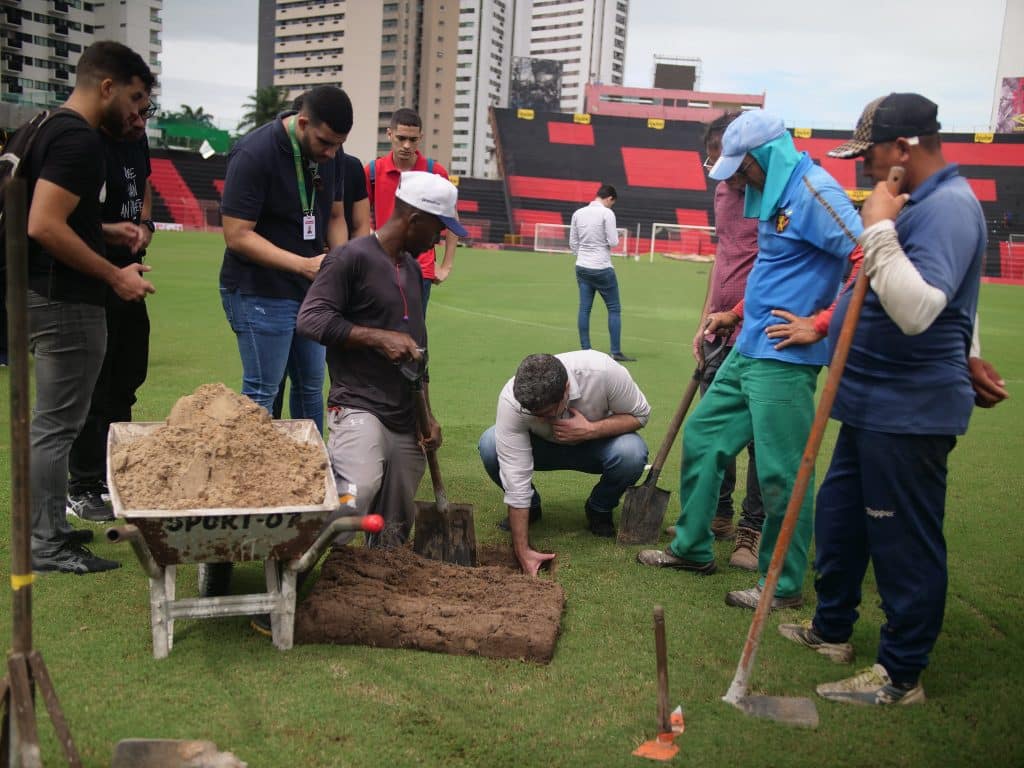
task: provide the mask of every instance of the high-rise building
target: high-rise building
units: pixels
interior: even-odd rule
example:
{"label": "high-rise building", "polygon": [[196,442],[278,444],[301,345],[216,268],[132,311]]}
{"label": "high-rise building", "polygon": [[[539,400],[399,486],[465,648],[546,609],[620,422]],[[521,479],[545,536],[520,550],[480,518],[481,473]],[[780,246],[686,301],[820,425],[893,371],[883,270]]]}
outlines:
{"label": "high-rise building", "polygon": [[452,172],[463,176],[490,177],[496,176],[495,147],[488,115],[489,107],[526,106],[537,110],[583,112],[586,86],[591,82],[622,84],[623,78],[629,0],[460,0],[455,105],[453,131]]}
{"label": "high-rise building", "polygon": [[1024,0],[1007,0],[1005,7],[992,110],[991,126],[994,131],[1008,133],[1024,133],[1024,50],[1019,43],[1021,32],[1024,27]]}
{"label": "high-rise building", "polygon": [[517,26],[522,29],[528,25],[529,35],[517,36],[513,56],[561,62],[560,110],[568,112],[582,112],[585,105],[585,88],[588,83],[623,84],[628,17],[628,0],[526,0],[517,6]]}
{"label": "high-rise building", "polygon": [[146,0],[91,2],[80,0],[0,0],[0,82],[0,101],[5,109],[0,121],[9,125],[17,124],[42,107],[53,107],[63,102],[73,89],[78,58],[88,45],[98,40],[113,40],[126,44],[141,55],[159,79],[163,0]]}
{"label": "high-rise building", "polygon": [[455,47],[458,18],[458,0],[343,0],[315,3],[308,0],[259,0],[258,87],[279,86],[292,98],[319,84],[342,86],[353,102],[355,121],[345,149],[366,162],[391,148],[385,136],[392,112],[404,106],[418,110],[424,122],[424,137],[420,149],[425,154],[448,165],[451,155],[451,116],[454,108],[455,74]]}

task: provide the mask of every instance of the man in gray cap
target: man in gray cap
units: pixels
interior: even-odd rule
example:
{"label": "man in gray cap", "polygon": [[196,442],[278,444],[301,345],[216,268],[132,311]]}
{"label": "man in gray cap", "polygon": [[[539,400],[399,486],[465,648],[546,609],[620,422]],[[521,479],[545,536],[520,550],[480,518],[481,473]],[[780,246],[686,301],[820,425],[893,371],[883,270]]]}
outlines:
{"label": "man in gray cap", "polygon": [[[762,491],[765,515],[758,565],[761,581],[751,588],[727,593],[727,605],[755,609],[813,419],[816,382],[820,367],[830,361],[828,342],[817,335],[811,344],[776,340],[767,330],[786,316],[806,317],[827,309],[834,301],[841,284],[845,264],[854,251],[861,228],[859,217],[842,187],[804,153],[797,152],[781,120],[759,110],[751,110],[733,121],[722,136],[722,153],[709,175],[716,180],[741,177],[746,182],[745,216],[758,219],[758,255],[750,273],[743,300],[730,311],[709,314],[705,323],[708,333],[732,327],[742,319],[744,325],[733,350],[688,421],[684,433],[680,492],[681,512],[674,539],[666,550],[644,550],[637,555],[641,564],[711,574],[715,569],[711,525],[726,463],[753,440],[758,458],[757,475]],[[810,495],[803,500],[797,529],[788,552],[772,608],[800,607],[812,525],[812,507]]]}
{"label": "man in gray cap", "polygon": [[[818,601],[813,621],[778,627],[786,637],[837,662],[853,661],[851,637],[861,597],[861,584],[870,558],[886,618],[875,664],[850,678],[817,687],[820,696],[837,701],[876,705],[921,703],[926,699],[919,679],[942,626],[947,580],[946,555],[943,527],[948,455],[966,429],[974,404],[990,407],[1007,396],[1002,379],[978,355],[976,312],[986,237],[985,217],[968,183],[942,156],[936,105],[919,94],[895,93],[872,101],[863,112],[852,139],[828,153],[835,158],[863,158],[864,174],[878,184],[862,209],[864,269],[871,282],[831,415],[842,422],[832,461],[817,497],[815,583]],[[839,300],[829,333],[837,336],[850,302],[846,294]],[[902,190],[890,190],[884,183],[893,165],[905,168]]]}

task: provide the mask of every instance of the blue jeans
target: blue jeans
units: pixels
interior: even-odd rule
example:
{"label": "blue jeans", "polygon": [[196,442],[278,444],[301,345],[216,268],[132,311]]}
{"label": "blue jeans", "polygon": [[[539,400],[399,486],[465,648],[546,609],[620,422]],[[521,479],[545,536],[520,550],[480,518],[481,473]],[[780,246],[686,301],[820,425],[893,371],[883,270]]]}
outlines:
{"label": "blue jeans", "polygon": [[579,289],[578,330],[582,349],[590,349],[590,316],[595,294],[599,292],[606,305],[610,343],[610,354],[621,354],[621,310],[618,284],[616,274],[613,268],[595,270],[576,266],[575,270]]}
{"label": "blue jeans", "polygon": [[29,346],[35,360],[36,395],[30,429],[30,481],[32,528],[32,553],[38,556],[50,556],[63,545],[65,535],[70,528],[66,519],[66,499],[68,484],[68,462],[72,444],[86,420],[94,387],[104,359],[107,338],[105,309],[101,306],[53,301],[29,290],[27,302]]}
{"label": "blue jeans", "polygon": [[925,668],[943,623],[947,583],[946,547],[943,532],[948,455],[957,442],[953,436],[891,434],[855,428],[845,424],[840,429],[830,467],[818,493],[815,524],[817,609],[812,623],[820,634],[828,642],[845,642],[851,636],[861,600],[862,582],[870,559],[886,620],[881,630],[877,659],[896,683],[914,683]]}
{"label": "blue jeans", "polygon": [[236,336],[243,368],[242,393],[271,413],[274,400],[286,371],[292,383],[290,395],[290,415],[294,418],[312,419],[323,433],[323,387],[325,376],[325,348],[317,342],[301,337],[294,332],[300,302],[288,299],[258,297],[221,289],[222,303],[229,323]]}
{"label": "blue jeans", "polygon": [[[589,510],[600,515],[610,516],[627,488],[633,486],[644,470],[648,454],[644,440],[635,432],[610,438],[587,441],[573,445],[554,443],[530,434],[535,471],[570,470],[602,475],[593,489],[587,502]],[[495,436],[495,427],[491,426],[480,438],[478,448],[485,470],[493,481],[501,488],[501,483]],[[535,490],[532,505],[539,505],[540,500]]]}

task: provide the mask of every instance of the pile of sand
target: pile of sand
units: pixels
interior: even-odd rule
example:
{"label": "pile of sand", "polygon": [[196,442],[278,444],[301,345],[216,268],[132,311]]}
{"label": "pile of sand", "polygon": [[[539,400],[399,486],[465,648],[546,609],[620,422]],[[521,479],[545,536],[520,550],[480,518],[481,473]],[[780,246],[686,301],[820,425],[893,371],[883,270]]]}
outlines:
{"label": "pile of sand", "polygon": [[219,383],[200,386],[194,393],[178,400],[162,428],[114,449],[110,457],[110,469],[124,509],[249,508],[253,507],[319,505],[324,501],[326,462],[321,446],[297,442],[274,426],[266,410]]}

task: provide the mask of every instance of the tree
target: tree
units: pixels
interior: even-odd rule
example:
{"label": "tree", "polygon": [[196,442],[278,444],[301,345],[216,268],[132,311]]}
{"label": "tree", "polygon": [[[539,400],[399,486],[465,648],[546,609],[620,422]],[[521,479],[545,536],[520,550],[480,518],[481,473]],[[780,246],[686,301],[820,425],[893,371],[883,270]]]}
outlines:
{"label": "tree", "polygon": [[236,128],[240,133],[260,126],[275,119],[276,115],[289,107],[290,103],[284,90],[276,86],[270,86],[258,89],[248,97],[245,114]]}
{"label": "tree", "polygon": [[179,111],[169,112],[163,113],[162,117],[171,120],[183,120],[196,122],[208,126],[213,127],[214,118],[212,114],[205,112],[202,106],[194,109],[190,105],[182,104]]}

